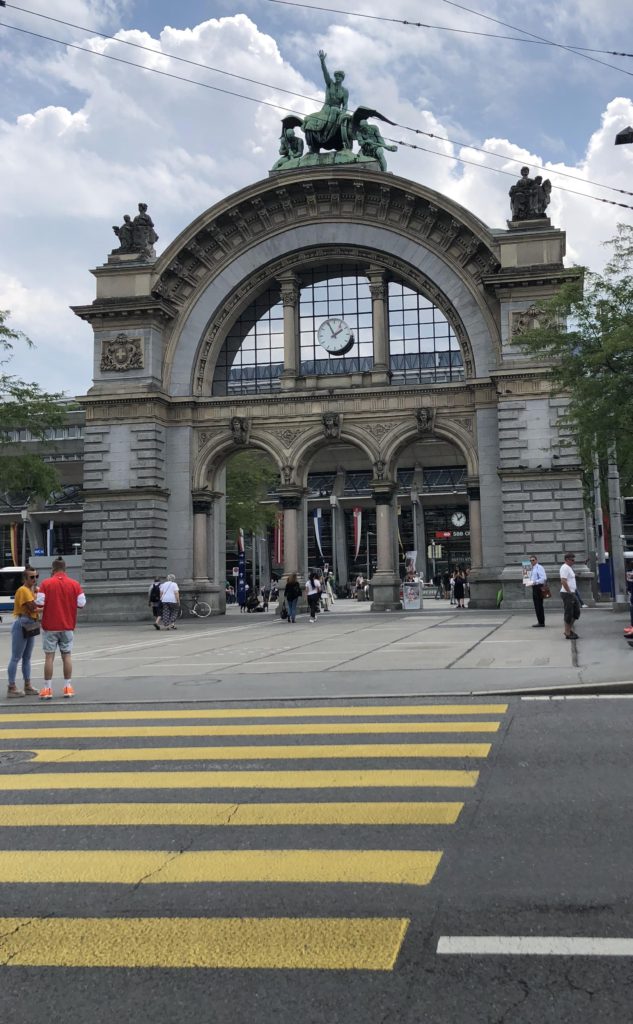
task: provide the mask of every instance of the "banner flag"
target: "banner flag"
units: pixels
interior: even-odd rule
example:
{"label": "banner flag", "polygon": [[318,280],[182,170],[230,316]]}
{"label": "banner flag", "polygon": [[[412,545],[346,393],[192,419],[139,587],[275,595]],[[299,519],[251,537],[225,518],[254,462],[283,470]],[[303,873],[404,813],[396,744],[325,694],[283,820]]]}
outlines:
{"label": "banner flag", "polygon": [[14,566],[19,565],[18,556],[19,547],[18,538],[18,523],[13,523],[10,528],[10,544],[12,561]]}
{"label": "banner flag", "polygon": [[321,538],[321,526],[322,512],[321,508],[315,508],[312,513],[313,517],[314,530],[316,542],[322,559],[323,558],[323,554]]}
{"label": "banner flag", "polygon": [[245,548],[244,545],[244,530],[240,527],[237,534],[236,545],[238,553],[244,553]]}
{"label": "banner flag", "polygon": [[354,546],[355,550],[354,560],[358,559],[361,542],[362,532],[362,507],[356,506],[353,509]]}
{"label": "banner flag", "polygon": [[283,530],[284,516],[283,511],[276,512],[276,517],[274,531],[274,560],[277,565],[282,566],[283,564]]}

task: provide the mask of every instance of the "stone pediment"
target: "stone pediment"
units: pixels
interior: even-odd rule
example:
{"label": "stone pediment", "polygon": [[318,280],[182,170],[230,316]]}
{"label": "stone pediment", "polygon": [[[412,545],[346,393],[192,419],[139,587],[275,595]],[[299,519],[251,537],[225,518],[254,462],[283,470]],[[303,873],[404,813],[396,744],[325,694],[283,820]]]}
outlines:
{"label": "stone pediment", "polygon": [[257,183],[235,194],[204,213],[182,233],[157,261],[152,294],[179,307],[186,306],[200,288],[245,250],[269,237],[301,224],[337,221],[380,225],[424,245],[447,259],[462,277],[468,277],[476,287],[496,273],[500,266],[493,236],[483,222],[445,196],[409,180],[370,171],[337,167],[318,169],[309,174],[287,172],[283,177]]}

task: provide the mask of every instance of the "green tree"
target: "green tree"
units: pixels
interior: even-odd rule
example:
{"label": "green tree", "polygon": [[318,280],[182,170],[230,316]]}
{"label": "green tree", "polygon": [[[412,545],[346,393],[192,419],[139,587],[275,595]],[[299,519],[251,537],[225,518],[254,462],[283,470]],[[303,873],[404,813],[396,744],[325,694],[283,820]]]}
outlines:
{"label": "green tree", "polygon": [[9,312],[0,310],[0,493],[19,493],[31,498],[46,498],[59,484],[59,479],[54,469],[37,454],[23,452],[23,442],[15,439],[15,431],[26,428],[35,439],[46,440],[47,431],[64,424],[67,408],[59,402],[65,396],[45,392],[35,383],[27,383],[4,369],[11,360],[15,344],[20,343],[32,348],[34,344],[22,332],[8,327]]}
{"label": "green tree", "polygon": [[279,481],[275,468],[261,452],[251,451],[244,451],[238,453],[228,461],[226,473],[226,523],[228,536],[236,536],[239,528],[243,528],[246,533],[260,534],[270,525],[274,523],[276,509],[274,505],[262,504],[271,488]]}
{"label": "green tree", "polygon": [[532,356],[551,364],[549,373],[555,392],[568,394],[569,400],[565,421],[575,436],[584,466],[590,469],[594,451],[602,458],[615,446],[623,485],[628,489],[633,483],[633,435],[630,410],[633,399],[633,226],[619,225],[617,235],[604,244],[611,248],[611,257],[601,274],[586,271],[575,281],[564,285],[546,307],[548,323],[526,334],[521,340],[521,347]]}

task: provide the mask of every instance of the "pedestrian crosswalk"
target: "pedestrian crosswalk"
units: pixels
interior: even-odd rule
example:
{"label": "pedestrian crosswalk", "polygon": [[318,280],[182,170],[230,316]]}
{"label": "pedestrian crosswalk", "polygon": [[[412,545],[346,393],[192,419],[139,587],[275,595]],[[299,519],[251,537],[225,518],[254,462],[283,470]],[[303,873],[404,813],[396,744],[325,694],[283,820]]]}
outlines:
{"label": "pedestrian crosswalk", "polygon": [[[0,713],[0,886],[10,896],[13,886],[28,903],[28,916],[0,916],[0,963],[11,966],[245,969],[393,970],[412,918],[395,895],[410,886],[408,905],[416,907],[413,894],[432,883],[459,817],[504,720],[505,703],[378,705],[207,708],[191,707]],[[258,912],[260,894],[272,888],[280,912]],[[123,917],[120,913],[121,889],[132,894]],[[55,915],[48,911],[50,893],[55,892]]]}

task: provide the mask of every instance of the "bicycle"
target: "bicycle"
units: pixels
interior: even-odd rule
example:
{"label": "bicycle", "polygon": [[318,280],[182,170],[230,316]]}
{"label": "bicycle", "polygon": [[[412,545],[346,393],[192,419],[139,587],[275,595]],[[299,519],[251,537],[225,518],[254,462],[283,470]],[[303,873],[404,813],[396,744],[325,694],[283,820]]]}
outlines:
{"label": "bicycle", "polygon": [[200,618],[207,618],[211,613],[211,607],[207,602],[199,600],[197,594],[194,593],[181,600],[177,616],[179,620],[185,612],[192,616]]}

